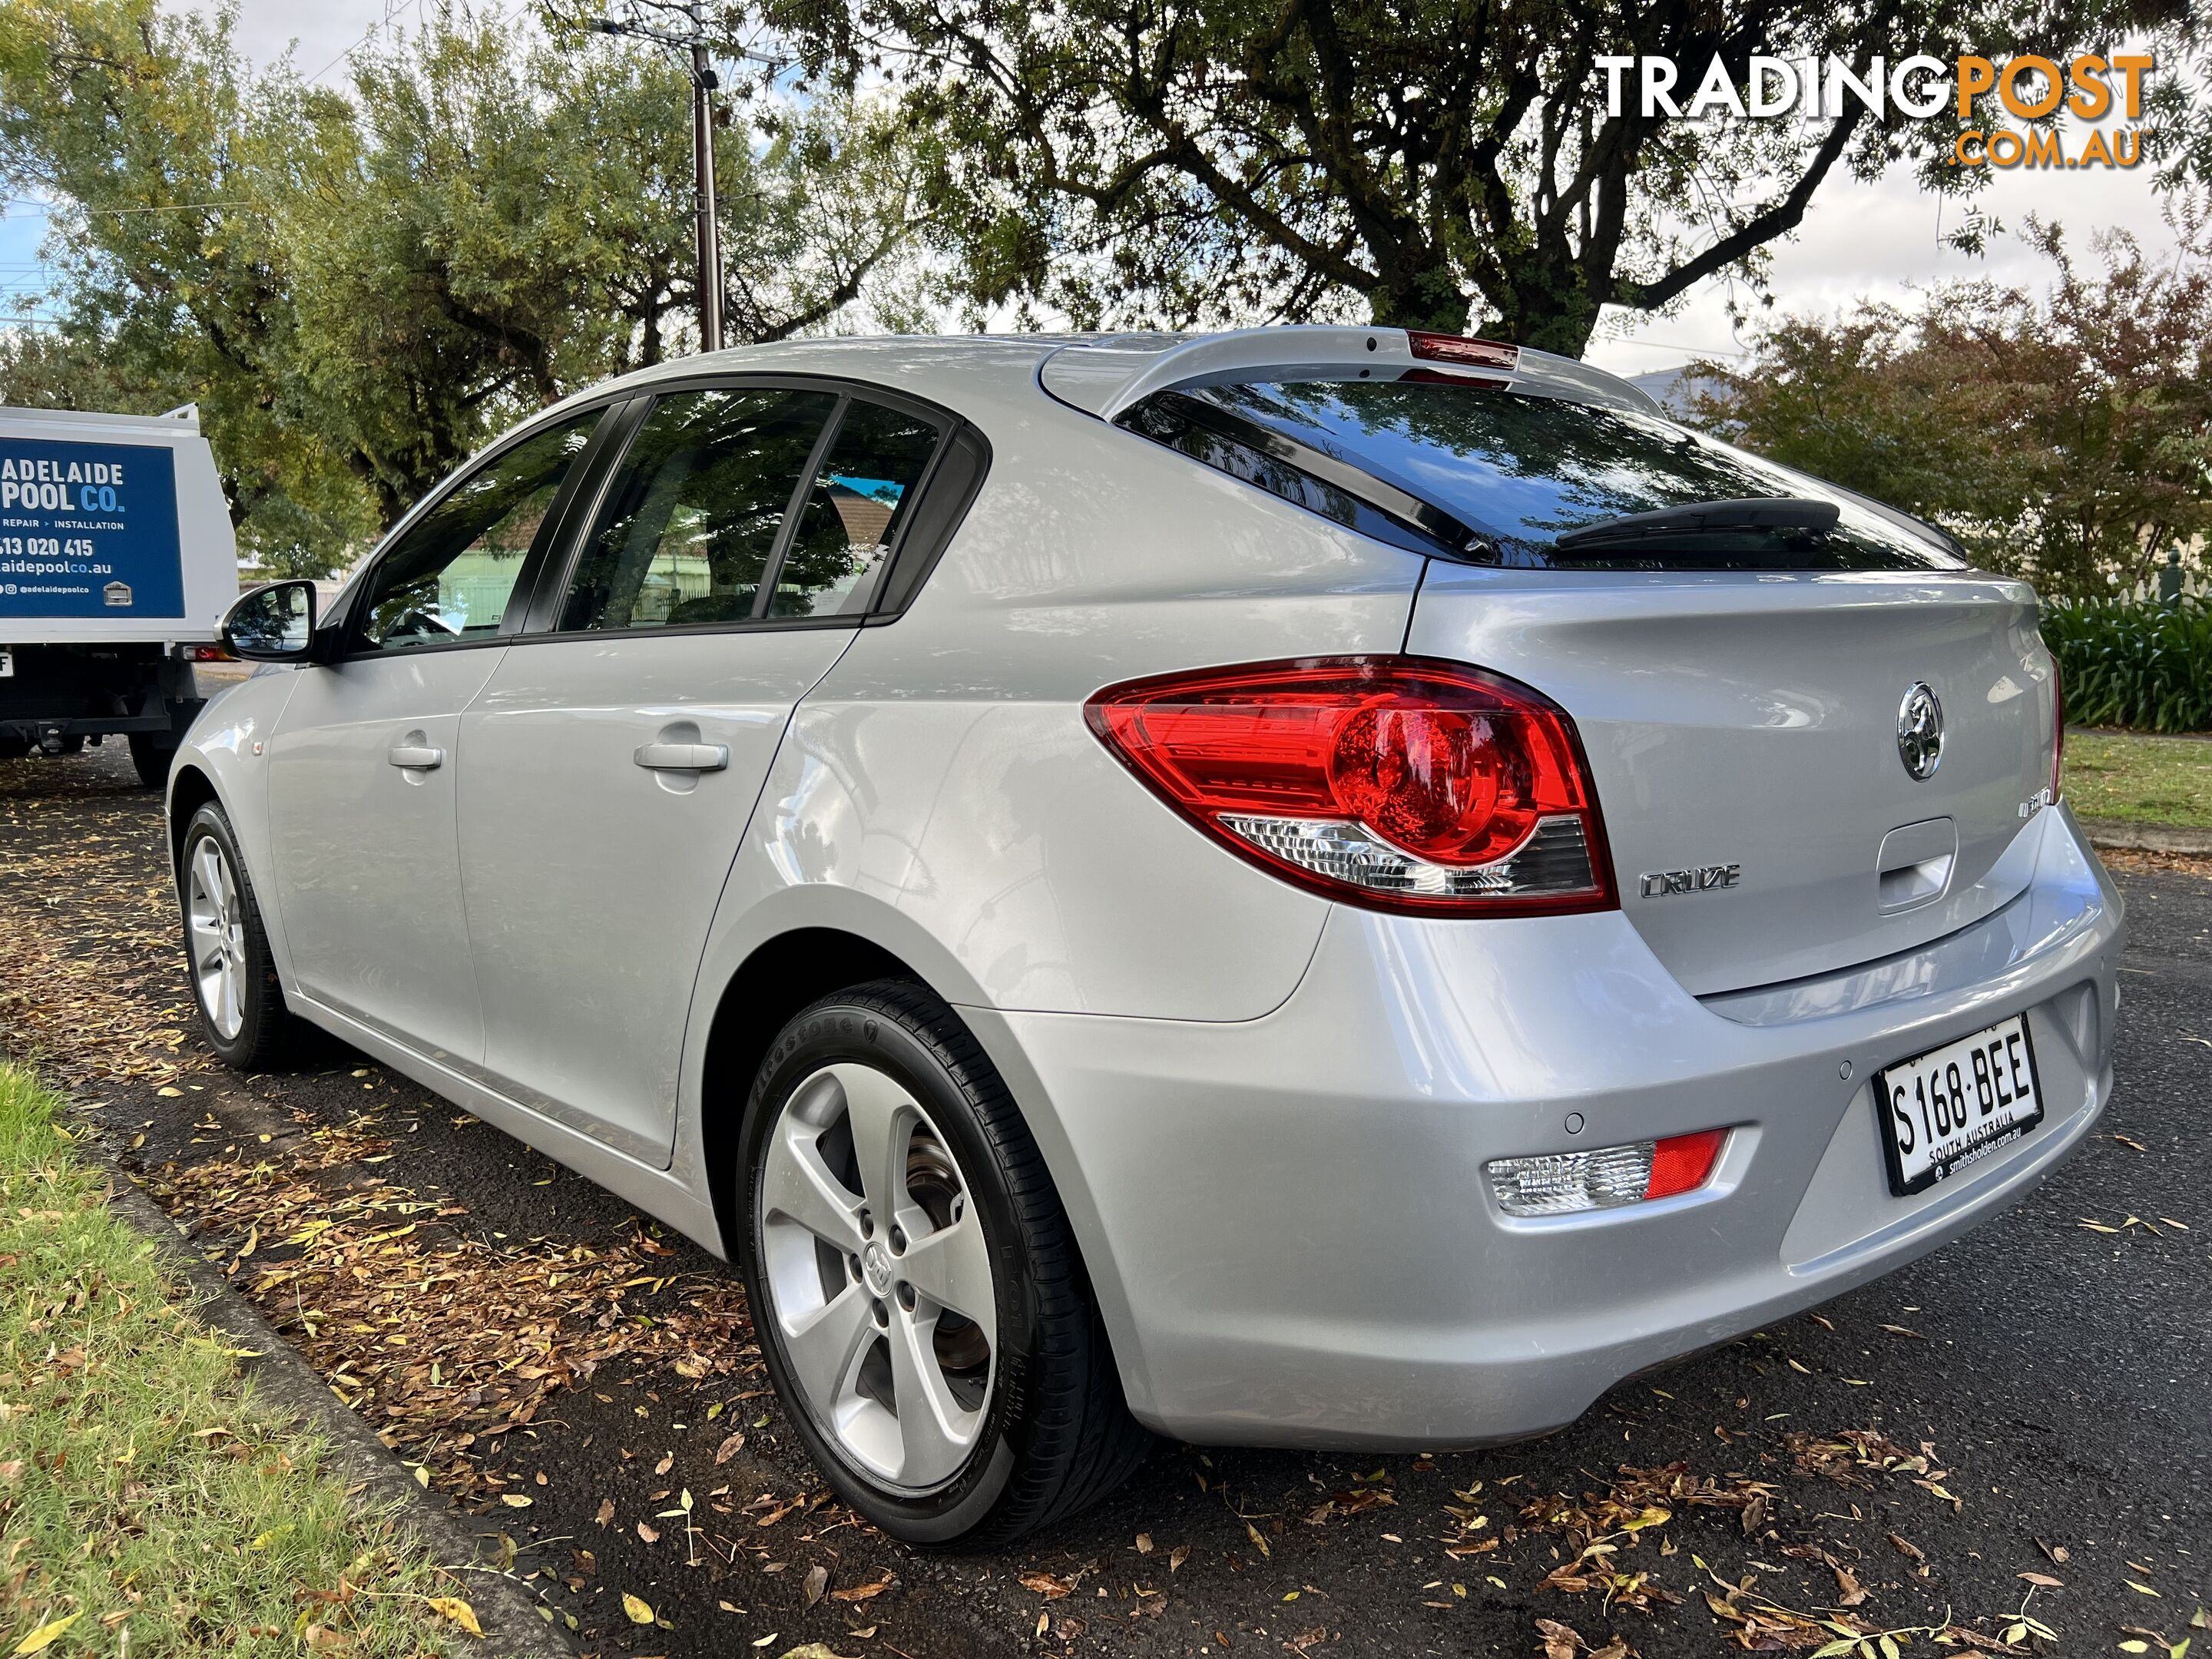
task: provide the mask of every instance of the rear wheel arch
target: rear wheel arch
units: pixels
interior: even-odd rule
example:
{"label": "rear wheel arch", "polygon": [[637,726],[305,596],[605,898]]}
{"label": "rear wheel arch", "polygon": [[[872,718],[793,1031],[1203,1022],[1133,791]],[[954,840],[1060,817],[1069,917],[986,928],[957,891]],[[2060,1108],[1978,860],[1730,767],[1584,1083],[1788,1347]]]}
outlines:
{"label": "rear wheel arch", "polygon": [[736,1186],[741,1125],[746,1098],[768,1050],[792,1017],[821,997],[851,986],[891,977],[927,984],[915,969],[888,950],[855,933],[832,927],[810,927],[780,933],[755,947],[724,986],[710,1026],[703,1059],[700,1145],[713,1205],[727,1252],[735,1260],[746,1229]]}

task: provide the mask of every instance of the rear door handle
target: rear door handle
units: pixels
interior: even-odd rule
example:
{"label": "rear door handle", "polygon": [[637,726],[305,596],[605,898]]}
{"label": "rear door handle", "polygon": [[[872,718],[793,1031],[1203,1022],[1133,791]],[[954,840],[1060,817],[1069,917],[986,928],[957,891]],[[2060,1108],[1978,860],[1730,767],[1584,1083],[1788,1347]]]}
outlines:
{"label": "rear door handle", "polygon": [[387,752],[388,763],[395,767],[409,770],[425,771],[438,769],[444,761],[445,752],[441,748],[418,744],[401,744],[392,746]]}
{"label": "rear door handle", "polygon": [[636,765],[650,769],[702,772],[723,769],[728,765],[729,750],[726,745],[702,743],[657,742],[639,746],[633,756]]}

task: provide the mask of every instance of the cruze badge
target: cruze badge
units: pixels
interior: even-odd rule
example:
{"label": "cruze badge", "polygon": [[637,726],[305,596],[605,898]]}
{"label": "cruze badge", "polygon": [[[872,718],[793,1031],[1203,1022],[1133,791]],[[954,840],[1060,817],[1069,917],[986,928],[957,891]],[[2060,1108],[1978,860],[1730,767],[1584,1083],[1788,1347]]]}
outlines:
{"label": "cruze badge", "polygon": [[1735,888],[1740,879],[1741,867],[1738,863],[1680,870],[1647,872],[1639,877],[1642,895],[1646,898]]}
{"label": "cruze badge", "polygon": [[1926,682],[1916,682],[1907,691],[1899,707],[1897,721],[1897,742],[1900,758],[1907,774],[1916,781],[1924,781],[1934,774],[1939,765],[1943,745],[1943,715],[1939,700]]}

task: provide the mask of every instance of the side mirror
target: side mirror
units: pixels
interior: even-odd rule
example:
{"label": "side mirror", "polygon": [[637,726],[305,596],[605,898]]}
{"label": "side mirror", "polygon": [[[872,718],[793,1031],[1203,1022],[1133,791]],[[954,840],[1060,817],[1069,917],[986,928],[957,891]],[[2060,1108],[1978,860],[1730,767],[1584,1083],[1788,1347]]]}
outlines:
{"label": "side mirror", "polygon": [[317,593],[313,581],[296,580],[270,583],[242,595],[226,615],[220,629],[223,642],[235,656],[246,660],[299,663],[313,659]]}

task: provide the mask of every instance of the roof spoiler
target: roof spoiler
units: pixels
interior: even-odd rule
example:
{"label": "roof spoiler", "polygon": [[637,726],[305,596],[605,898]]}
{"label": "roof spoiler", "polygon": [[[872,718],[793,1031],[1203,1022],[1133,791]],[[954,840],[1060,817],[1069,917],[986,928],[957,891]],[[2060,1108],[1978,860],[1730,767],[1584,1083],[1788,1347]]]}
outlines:
{"label": "roof spoiler", "polygon": [[1038,371],[1041,387],[1058,400],[1111,422],[1151,396],[1171,389],[1256,379],[1357,378],[1399,379],[1415,370],[1650,414],[1665,414],[1662,405],[1631,383],[1579,362],[1525,348],[1390,328],[1297,325],[1195,336],[1130,333],[1063,347],[1042,360]]}

